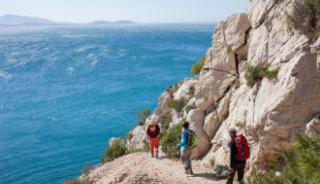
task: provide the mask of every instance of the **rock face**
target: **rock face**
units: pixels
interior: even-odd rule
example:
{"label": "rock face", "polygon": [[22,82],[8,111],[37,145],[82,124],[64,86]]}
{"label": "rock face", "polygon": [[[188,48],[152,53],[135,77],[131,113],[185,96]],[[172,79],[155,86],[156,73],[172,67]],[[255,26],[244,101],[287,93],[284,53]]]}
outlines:
{"label": "rock face", "polygon": [[[200,74],[197,78],[186,80],[166,90],[159,99],[158,106],[154,113],[159,119],[163,119],[165,115],[173,116],[171,125],[182,119],[187,119],[191,124],[197,135],[198,145],[194,150],[193,157],[199,159],[206,163],[213,162],[217,165],[228,165],[228,129],[234,127],[247,137],[251,147],[252,154],[248,165],[249,169],[264,170],[268,161],[292,143],[298,134],[306,134],[312,137],[320,125],[319,121],[320,107],[320,38],[317,42],[315,35],[316,25],[313,16],[304,4],[304,0],[251,0],[247,14],[243,13],[230,16],[226,21],[220,23],[215,30],[212,47],[208,49],[204,66]],[[275,79],[262,78],[252,86],[248,86],[246,79],[247,63],[254,66],[263,64],[279,71]],[[186,102],[183,111],[179,113],[167,106],[169,100],[178,100],[183,98]],[[133,130],[132,147],[138,147],[144,135],[140,129]]]}

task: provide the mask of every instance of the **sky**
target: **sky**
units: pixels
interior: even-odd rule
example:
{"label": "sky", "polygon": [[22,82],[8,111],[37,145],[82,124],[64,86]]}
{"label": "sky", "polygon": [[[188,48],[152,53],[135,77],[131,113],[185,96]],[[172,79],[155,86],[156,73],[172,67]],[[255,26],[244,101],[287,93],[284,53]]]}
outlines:
{"label": "sky", "polygon": [[228,16],[234,13],[246,11],[249,0],[0,0],[0,15],[10,14],[39,17],[61,22],[65,22],[84,23],[96,20],[107,20],[111,21],[122,20],[130,20],[142,23],[176,23],[180,22],[209,23],[220,21],[224,19]]}

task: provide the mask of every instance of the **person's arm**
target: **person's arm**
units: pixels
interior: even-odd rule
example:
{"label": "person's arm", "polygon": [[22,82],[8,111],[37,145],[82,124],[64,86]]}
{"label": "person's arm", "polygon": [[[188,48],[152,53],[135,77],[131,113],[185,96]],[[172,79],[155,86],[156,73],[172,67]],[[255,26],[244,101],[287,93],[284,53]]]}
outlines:
{"label": "person's arm", "polygon": [[146,135],[147,133],[148,137],[150,136],[150,132],[149,125],[146,130]]}
{"label": "person's arm", "polygon": [[237,155],[236,150],[236,146],[234,141],[232,141],[229,143],[230,153],[230,168],[233,169],[234,167],[234,166],[236,159],[236,153]]}
{"label": "person's arm", "polygon": [[160,139],[161,133],[160,127],[158,125],[157,127],[157,138]]}

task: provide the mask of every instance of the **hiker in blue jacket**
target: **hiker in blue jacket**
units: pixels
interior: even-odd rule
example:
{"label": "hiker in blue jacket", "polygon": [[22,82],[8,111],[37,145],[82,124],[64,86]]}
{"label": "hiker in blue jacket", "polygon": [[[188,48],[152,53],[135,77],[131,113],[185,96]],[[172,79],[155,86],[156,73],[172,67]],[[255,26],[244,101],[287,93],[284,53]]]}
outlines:
{"label": "hiker in blue jacket", "polygon": [[193,172],[191,164],[191,160],[192,150],[190,142],[190,136],[189,123],[187,122],[186,121],[183,125],[182,129],[181,138],[181,143],[177,145],[180,149],[180,158],[186,172],[184,173],[193,175]]}

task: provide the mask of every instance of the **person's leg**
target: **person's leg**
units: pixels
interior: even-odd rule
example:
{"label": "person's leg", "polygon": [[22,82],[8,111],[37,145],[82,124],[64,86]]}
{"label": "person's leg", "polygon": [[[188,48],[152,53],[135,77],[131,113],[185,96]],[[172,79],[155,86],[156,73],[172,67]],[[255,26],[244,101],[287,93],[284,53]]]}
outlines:
{"label": "person's leg", "polygon": [[243,183],[244,173],[246,163],[241,163],[240,165],[239,163],[239,167],[237,171],[238,176],[238,180],[240,184],[242,184]]}
{"label": "person's leg", "polygon": [[149,140],[150,146],[151,155],[153,158],[154,154],[154,143],[152,139]]}
{"label": "person's leg", "polygon": [[229,173],[228,179],[226,184],[233,184],[234,178],[236,172],[235,168],[233,171]]}
{"label": "person's leg", "polygon": [[187,159],[188,169],[190,170],[190,174],[193,174],[192,166],[191,159],[192,153],[192,149],[188,148],[187,155]]}
{"label": "person's leg", "polygon": [[159,143],[159,139],[156,139],[155,142],[155,147],[154,145],[155,148],[154,149],[156,153],[156,158],[158,158],[158,151]]}
{"label": "person's leg", "polygon": [[186,171],[188,168],[188,164],[186,156],[186,150],[187,149],[184,148],[180,149],[180,158],[184,168]]}

